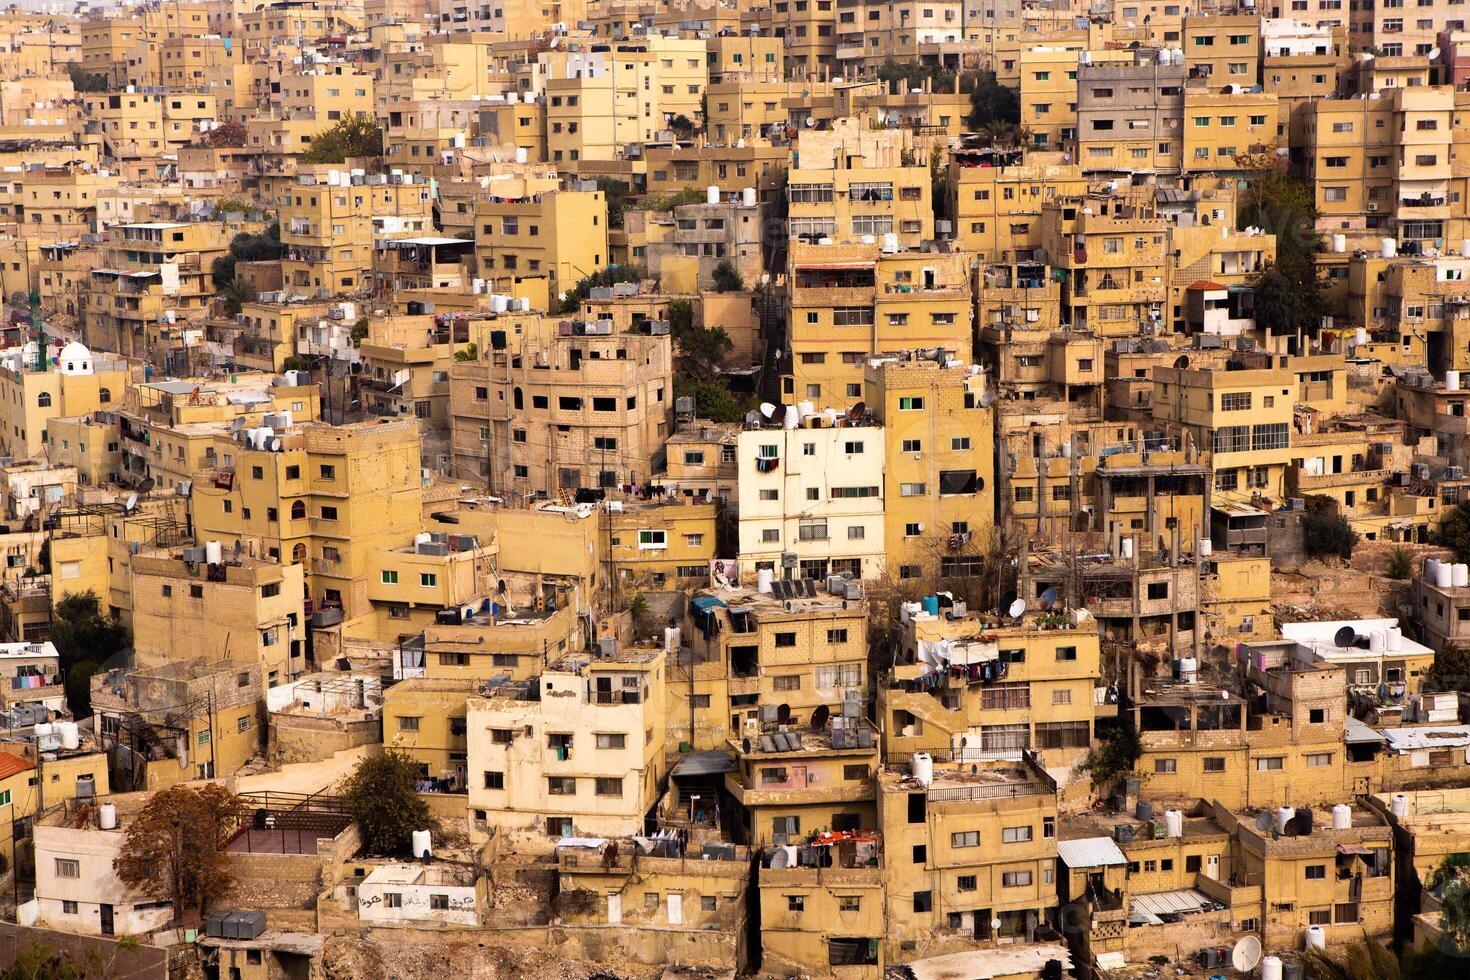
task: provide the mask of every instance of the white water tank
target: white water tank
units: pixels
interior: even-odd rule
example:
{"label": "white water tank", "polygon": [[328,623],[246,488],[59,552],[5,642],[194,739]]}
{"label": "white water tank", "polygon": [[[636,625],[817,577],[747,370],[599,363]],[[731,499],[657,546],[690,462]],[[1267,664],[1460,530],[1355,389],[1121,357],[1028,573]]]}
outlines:
{"label": "white water tank", "polygon": [[1437,573],[1436,569],[1440,563],[1438,559],[1431,557],[1426,559],[1423,567],[1422,576],[1425,581],[1431,583],[1436,582]]}
{"label": "white water tank", "polygon": [[522,147],[516,147],[515,152],[515,162],[518,164],[524,164],[528,162],[528,152],[526,148]]}
{"label": "white water tank", "polygon": [[800,413],[796,405],[787,405],[785,409],[783,420],[783,428],[790,430],[798,428],[800,417]]}
{"label": "white water tank", "polygon": [[720,203],[720,187],[711,185],[706,188],[707,200],[707,204],[716,204]]}
{"label": "white water tank", "polygon": [[509,309],[509,303],[510,297],[504,295],[492,294],[490,301],[492,313],[506,313]]}
{"label": "white water tank", "polygon": [[1294,807],[1286,806],[1281,806],[1275,812],[1275,820],[1274,825],[1277,833],[1285,833],[1288,825],[1295,816],[1296,812]]}
{"label": "white water tank", "polygon": [[414,830],[412,834],[412,851],[414,859],[420,859],[426,856],[432,856],[431,831],[427,830]]}
{"label": "white water tank", "polygon": [[206,562],[210,565],[217,565],[222,564],[223,558],[222,544],[218,541],[212,540],[206,543]]}
{"label": "white water tank", "polygon": [[432,535],[428,532],[420,532],[415,534],[414,540],[415,546],[430,543],[432,540]]}
{"label": "white water tank", "polygon": [[1261,980],[1282,980],[1283,968],[1281,958],[1274,956],[1267,956],[1262,960],[1261,973]]}
{"label": "white water tank", "polygon": [[742,189],[742,202],[745,207],[754,207],[757,203],[757,192],[755,187],[747,187]]}
{"label": "white water tank", "polygon": [[1383,238],[1381,241],[1381,257],[1386,258],[1392,258],[1396,257],[1397,244],[1395,239],[1389,238]]}
{"label": "white water tank", "polygon": [[1120,546],[1121,556],[1123,559],[1130,560],[1133,558],[1133,539],[1130,537],[1126,537],[1121,540]]}
{"label": "white water tank", "polygon": [[1183,834],[1183,814],[1181,810],[1175,809],[1167,809],[1164,814],[1167,837],[1172,838],[1181,838]]}
{"label": "white water tank", "polygon": [[1185,657],[1179,659],[1179,678],[1182,683],[1195,683],[1197,679],[1197,660],[1192,657]]}
{"label": "white water tank", "polygon": [[1442,588],[1447,588],[1452,586],[1452,579],[1453,575],[1452,564],[1448,562],[1441,561],[1436,565],[1435,572],[1435,586]]}
{"label": "white water tank", "polygon": [[1408,798],[1405,794],[1394,794],[1391,799],[1390,806],[1391,815],[1398,819],[1406,818],[1408,814],[1409,803]]}
{"label": "white water tank", "polygon": [[80,746],[80,731],[77,722],[64,721],[57,724],[57,728],[61,741],[61,747],[66,750],[77,750]]}
{"label": "white water tank", "polygon": [[1398,652],[1403,650],[1403,636],[1402,629],[1398,627],[1390,627],[1387,631],[1387,640],[1386,647],[1388,652]]}
{"label": "white water tank", "polygon": [[664,651],[667,653],[673,653],[678,650],[680,643],[680,628],[671,626],[664,629]]}
{"label": "white water tank", "polygon": [[1456,563],[1451,566],[1452,572],[1452,587],[1465,587],[1470,586],[1470,565],[1460,563]]}
{"label": "white water tank", "polygon": [[1334,234],[1332,237],[1332,250],[1336,253],[1342,253],[1346,252],[1346,236],[1342,234]]}
{"label": "white water tank", "polygon": [[816,414],[815,410],[814,403],[808,400],[802,400],[797,403],[797,408],[801,418],[805,419]]}
{"label": "white water tank", "polygon": [[99,810],[99,827],[103,830],[112,830],[117,828],[117,815],[116,806],[111,803],[103,803]]}
{"label": "white water tank", "polygon": [[1333,807],[1332,814],[1332,829],[1337,830],[1346,830],[1351,828],[1352,822],[1352,809],[1350,805],[1346,804],[1338,804]]}
{"label": "white water tank", "polygon": [[32,730],[37,739],[48,738],[54,734],[55,730],[55,726],[50,723],[37,723]]}
{"label": "white water tank", "polygon": [[757,570],[757,591],[762,594],[770,594],[773,592],[774,570],[767,568],[762,568]]}
{"label": "white water tank", "polygon": [[1364,328],[1356,328],[1355,337],[1356,344],[1364,344],[1368,343],[1369,339],[1368,331]]}
{"label": "white water tank", "polygon": [[1326,939],[1325,930],[1320,926],[1310,926],[1307,931],[1306,936],[1306,949],[1313,950],[1325,951],[1326,947]]}
{"label": "white water tank", "polygon": [[1374,630],[1369,635],[1370,646],[1369,647],[1370,652],[1377,653],[1381,653],[1386,651],[1386,635],[1384,631],[1380,630]]}
{"label": "white water tank", "polygon": [[1445,387],[1446,391],[1456,391],[1460,390],[1460,372],[1453,370],[1447,370],[1444,377]]}
{"label": "white water tank", "polygon": [[931,786],[933,776],[933,758],[927,753],[920,752],[913,755],[911,765],[912,777],[925,787]]}
{"label": "white water tank", "polygon": [[1209,538],[1202,538],[1199,542],[1199,555],[1202,557],[1208,557],[1212,555],[1212,540]]}
{"label": "white water tank", "polygon": [[881,238],[881,251],[888,254],[897,253],[899,250],[899,239],[897,233],[884,233]]}

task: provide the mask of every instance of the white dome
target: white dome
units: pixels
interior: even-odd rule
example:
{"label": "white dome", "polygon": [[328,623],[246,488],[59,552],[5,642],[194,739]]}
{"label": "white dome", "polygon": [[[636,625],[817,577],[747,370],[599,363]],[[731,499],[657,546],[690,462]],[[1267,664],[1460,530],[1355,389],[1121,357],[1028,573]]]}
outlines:
{"label": "white dome", "polygon": [[59,356],[60,373],[68,375],[89,375],[93,373],[92,354],[86,346],[76,341],[72,341],[63,348]]}

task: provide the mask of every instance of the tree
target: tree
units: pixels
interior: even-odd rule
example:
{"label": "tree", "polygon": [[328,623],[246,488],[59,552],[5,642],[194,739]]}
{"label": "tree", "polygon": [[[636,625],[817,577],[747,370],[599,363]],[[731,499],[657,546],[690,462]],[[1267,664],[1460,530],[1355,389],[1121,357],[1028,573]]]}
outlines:
{"label": "tree", "polygon": [[70,62],[65,65],[65,69],[71,81],[76,92],[81,93],[106,91],[110,87],[107,75],[103,73],[91,73],[86,71],[80,63]]}
{"label": "tree", "polygon": [[197,142],[199,146],[207,148],[242,148],[247,145],[248,137],[248,132],[244,124],[236,121],[227,121],[219,124],[214,128],[201,135]]}
{"label": "tree", "polygon": [[1360,537],[1344,516],[1325,511],[1307,513],[1303,519],[1304,543],[1306,553],[1311,557],[1337,556],[1345,560],[1351,559],[1352,550]]}
{"label": "tree", "polygon": [[226,314],[230,316],[234,316],[239,313],[244,303],[251,302],[257,298],[257,291],[252,283],[247,280],[235,278],[230,280],[219,292]]}
{"label": "tree", "polygon": [[476,343],[471,342],[464,348],[455,352],[454,356],[454,360],[458,362],[472,362],[478,359],[478,347]]}
{"label": "tree", "polygon": [[180,784],[154,794],[127,827],[122,847],[114,861],[114,870],[120,881],[158,901],[171,901],[175,919],[193,913],[200,916],[227,892],[235,880],[225,847],[236,826],[240,805],[235,795],[219,784],[208,783],[197,786]]}
{"label": "tree", "polygon": [[971,92],[971,111],[968,121],[970,128],[977,130],[982,127],[1000,123],[1016,126],[1020,124],[1020,101],[1016,92],[999,83],[993,73],[985,73],[978,77]]}
{"label": "tree", "polygon": [[1304,974],[1308,980],[1400,980],[1400,969],[1398,959],[1387,947],[1370,939],[1337,948],[1331,951],[1308,948],[1303,957]]}
{"label": "tree", "polygon": [[912,61],[901,62],[889,57],[877,69],[878,78],[885,82],[902,82],[905,91],[915,88],[922,88],[927,81],[931,84],[931,92],[954,92],[956,79],[954,73],[938,65],[926,65]]}
{"label": "tree", "polygon": [[677,344],[680,336],[694,325],[694,311],[692,302],[688,299],[676,298],[669,302],[667,312],[672,336]]}
{"label": "tree", "polygon": [[413,831],[431,829],[435,824],[426,802],[418,795],[416,787],[421,777],[420,765],[407,754],[394,748],[382,754],[362,759],[347,779],[339,795],[348,812],[357,823],[366,853],[388,856],[411,856],[411,839]]}
{"label": "tree", "polygon": [[94,950],[90,951],[79,961],[69,953],[59,952],[48,944],[36,943],[25,947],[17,951],[9,966],[0,971],[0,980],[87,980],[91,978],[107,976],[101,952]]}
{"label": "tree", "polygon": [[734,292],[741,292],[744,288],[744,283],[739,273],[731,262],[727,259],[722,259],[712,271],[712,282],[714,290],[721,293]]}
{"label": "tree", "polygon": [[1286,169],[1286,160],[1272,147],[1265,147],[1235,156],[1236,165],[1243,171],[1246,186],[1237,215],[1237,229],[1259,227],[1276,235],[1276,268],[1299,288],[1317,280],[1314,257],[1321,238],[1315,227],[1318,216],[1313,188],[1310,183],[1291,176]]}
{"label": "tree", "polygon": [[583,278],[563,294],[559,312],[564,313],[576,312],[593,288],[610,286],[624,282],[640,282],[646,275],[644,267],[636,265],[611,266]]}
{"label": "tree", "polygon": [[673,117],[669,122],[669,128],[681,138],[692,138],[699,130],[698,123],[681,113]]}
{"label": "tree", "polygon": [[1444,692],[1470,690],[1470,651],[1456,645],[1448,645],[1435,652],[1433,662],[1423,679],[1423,687],[1429,691]]}
{"label": "tree", "polygon": [[715,422],[741,422],[748,407],[738,400],[721,377],[700,377],[685,371],[678,371],[674,377],[674,393],[676,397],[689,396],[695,398],[695,413],[700,418]]}
{"label": "tree", "polygon": [[310,139],[310,145],[298,158],[300,162],[310,164],[342,164],[349,158],[370,157],[380,157],[383,153],[382,132],[371,117],[363,113],[358,113],[341,120],[331,127],[316,134]]}
{"label": "tree", "polygon": [[58,650],[60,666],[67,678],[68,703],[77,718],[90,716],[90,692],[89,681],[100,663],[126,647],[131,639],[115,613],[103,614],[100,600],[94,592],[89,590],[83,593],[65,593],[57,603],[53,613],[49,638]]}
{"label": "tree", "polygon": [[1120,711],[1109,732],[1097,731],[1101,745],[1091,749],[1079,768],[1090,774],[1092,786],[1097,789],[1106,790],[1120,777],[1132,772],[1142,753],[1142,746],[1130,712]]}
{"label": "tree", "polygon": [[355,322],[350,333],[350,339],[354,346],[360,346],[361,342],[369,336],[369,319],[366,317],[361,317]]}
{"label": "tree", "polygon": [[232,238],[228,254],[215,258],[211,266],[212,280],[217,287],[223,288],[235,280],[237,262],[270,261],[278,259],[284,254],[285,248],[279,237],[279,222],[274,222],[262,233],[241,232]]}
{"label": "tree", "polygon": [[1327,308],[1320,285],[1314,277],[1300,282],[1293,279],[1276,266],[1268,266],[1254,281],[1253,312],[1257,325],[1276,334],[1315,333]]}
{"label": "tree", "polygon": [[1458,503],[1442,520],[1439,535],[1439,542],[1441,546],[1454,550],[1459,562],[1470,562],[1470,501]]}
{"label": "tree", "polygon": [[1399,580],[1406,580],[1412,576],[1414,565],[1414,557],[1411,550],[1405,547],[1401,546],[1395,548],[1389,553],[1387,565],[1387,576],[1392,579]]}
{"label": "tree", "polygon": [[609,228],[620,229],[624,227],[625,217],[628,206],[630,190],[627,184],[616,178],[604,175],[596,178],[597,188],[603,192],[607,203],[607,219]]}
{"label": "tree", "polygon": [[733,343],[724,329],[720,327],[691,326],[678,333],[674,338],[684,370],[697,377],[710,378],[720,370],[726,357],[733,348]]}

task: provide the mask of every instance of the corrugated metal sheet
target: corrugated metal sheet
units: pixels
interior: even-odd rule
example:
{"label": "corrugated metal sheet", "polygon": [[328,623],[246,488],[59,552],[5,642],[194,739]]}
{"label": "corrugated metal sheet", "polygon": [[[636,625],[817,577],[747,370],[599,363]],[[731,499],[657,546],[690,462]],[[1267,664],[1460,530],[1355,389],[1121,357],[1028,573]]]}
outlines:
{"label": "corrugated metal sheet", "polygon": [[1069,868],[1127,865],[1127,858],[1111,837],[1095,837],[1060,841],[1057,846],[1058,855]]}

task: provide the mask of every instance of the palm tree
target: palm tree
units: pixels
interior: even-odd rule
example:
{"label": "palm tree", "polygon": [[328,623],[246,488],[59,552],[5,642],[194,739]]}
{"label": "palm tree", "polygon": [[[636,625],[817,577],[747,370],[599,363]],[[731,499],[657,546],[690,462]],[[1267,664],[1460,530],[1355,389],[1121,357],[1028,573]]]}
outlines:
{"label": "palm tree", "polygon": [[1302,958],[1306,980],[1400,980],[1400,965],[1396,956],[1385,946],[1369,939],[1343,947],[1335,954],[1309,947]]}
{"label": "palm tree", "polygon": [[454,357],[455,361],[462,362],[472,362],[478,359],[478,351],[477,344],[471,342],[464,348],[455,352]]}

